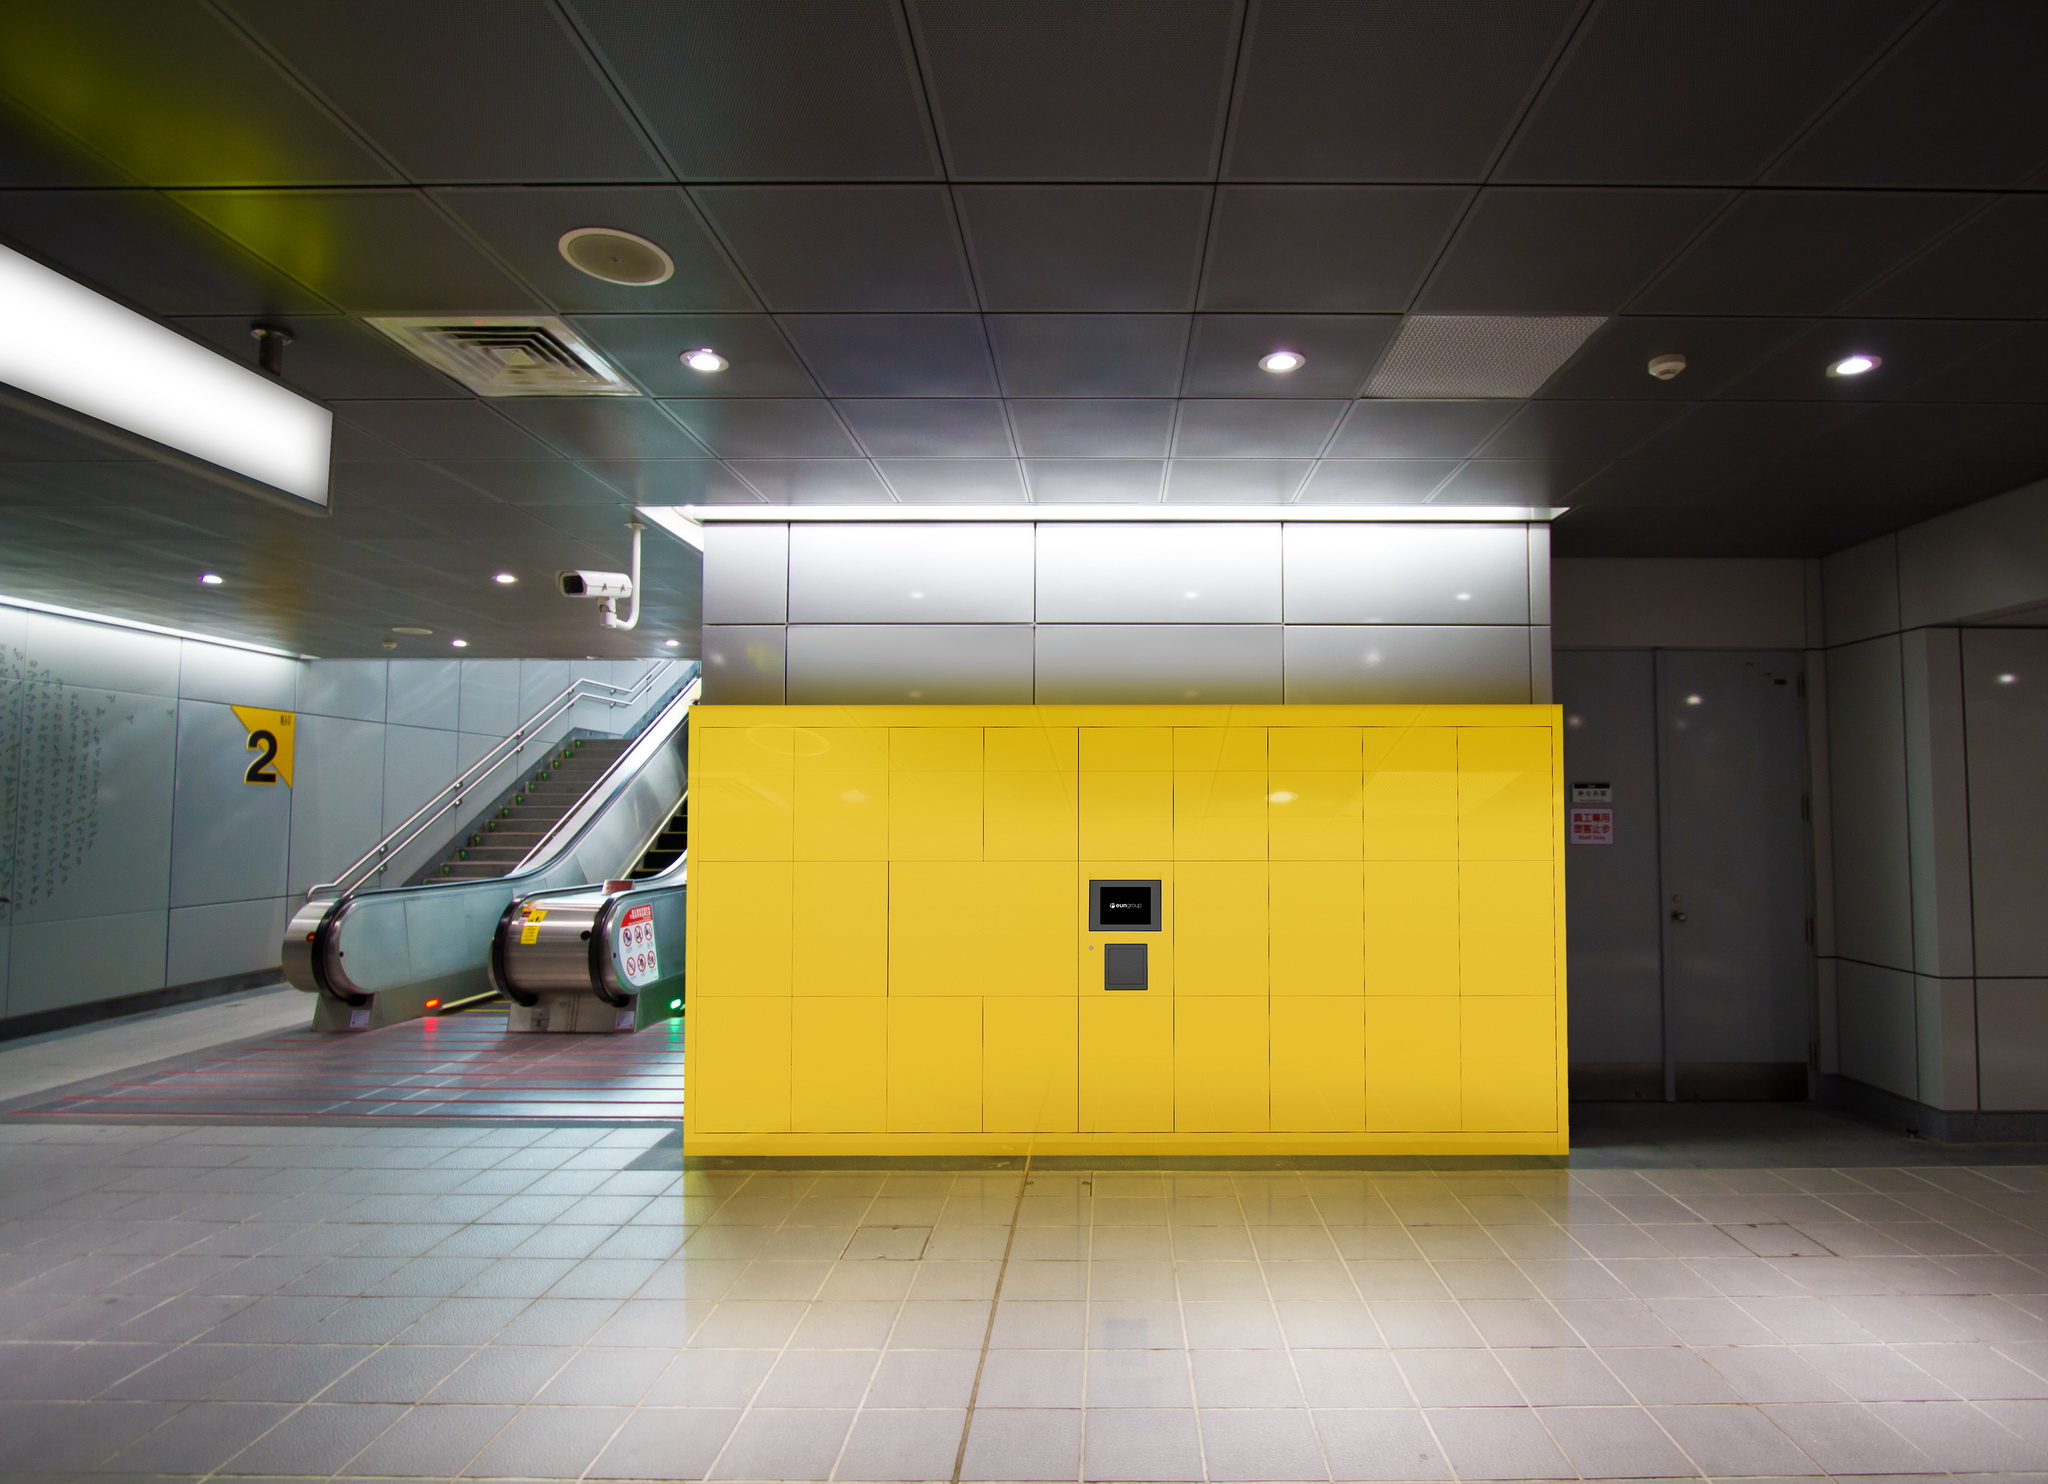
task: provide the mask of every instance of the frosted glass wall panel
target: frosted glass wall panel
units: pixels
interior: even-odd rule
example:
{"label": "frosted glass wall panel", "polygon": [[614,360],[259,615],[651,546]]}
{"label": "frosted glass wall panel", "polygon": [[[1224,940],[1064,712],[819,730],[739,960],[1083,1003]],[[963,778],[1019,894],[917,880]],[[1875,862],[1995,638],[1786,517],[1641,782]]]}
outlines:
{"label": "frosted glass wall panel", "polygon": [[150,990],[164,985],[167,911],[161,909],[22,924],[18,919],[11,935],[8,1014],[16,1017]]}
{"label": "frosted glass wall panel", "polygon": [[462,731],[504,737],[517,727],[519,716],[520,684],[520,662],[516,660],[460,661],[459,727]]}
{"label": "frosted glass wall panel", "polygon": [[1281,618],[1281,538],[1278,524],[1044,524],[1037,527],[1037,619],[1042,623],[1214,624],[1219,623],[1277,624]]}
{"label": "frosted glass wall panel", "polygon": [[1530,651],[1526,628],[1385,625],[1329,627],[1290,625],[1285,628],[1285,701],[1291,704],[1378,703],[1450,704],[1463,703],[1527,703],[1530,699]]}
{"label": "frosted glass wall panel", "polygon": [[451,660],[403,660],[390,663],[387,720],[394,725],[454,730],[459,724],[460,707],[461,661]]}
{"label": "frosted glass wall panel", "polygon": [[282,781],[267,786],[246,782],[246,772],[259,755],[247,748],[248,730],[229,705],[190,700],[180,702],[171,864],[171,903],[172,907],[282,896],[284,889],[292,816],[291,789]]}
{"label": "frosted glass wall panel", "polygon": [[708,704],[784,704],[786,628],[780,625],[706,625],[703,630],[703,676],[701,700]]}
{"label": "frosted glass wall panel", "polygon": [[1530,620],[1528,536],[1523,526],[1290,523],[1286,528],[1285,567],[1286,589],[1285,617],[1288,624],[1527,624]]}
{"label": "frosted glass wall panel", "polygon": [[46,673],[46,677],[75,685],[129,693],[173,696],[178,693],[181,640],[31,612],[27,613],[23,646],[26,660]]}
{"label": "frosted glass wall panel", "polygon": [[168,944],[165,978],[168,984],[187,984],[251,972],[276,962],[288,915],[285,897],[220,903],[172,909],[169,915]]}
{"label": "frosted glass wall panel", "polygon": [[295,711],[301,662],[282,657],[195,643],[182,645],[179,695],[187,699]]}
{"label": "frosted glass wall panel", "polygon": [[781,524],[747,525],[712,524],[704,528],[702,611],[704,624],[759,624],[784,622],[788,616],[787,597],[789,527]]}
{"label": "frosted glass wall panel", "polygon": [[328,881],[372,846],[383,833],[381,807],[369,808],[365,801],[381,801],[383,789],[385,727],[379,723],[303,714],[299,722],[287,890],[301,895],[314,884]]}
{"label": "frosted glass wall panel", "polygon": [[790,626],[788,642],[787,700],[791,704],[852,703],[1029,703],[1033,698],[1033,631],[1029,625]]}
{"label": "frosted glass wall panel", "polygon": [[1042,625],[1036,635],[1036,700],[1040,703],[1123,703],[1127,704],[1216,703],[1278,703],[1282,698],[1282,629],[1277,625]]}
{"label": "frosted glass wall panel", "polygon": [[385,718],[389,661],[380,660],[321,660],[300,665],[297,710],[302,713],[381,723]]}
{"label": "frosted glass wall panel", "polygon": [[904,524],[880,523],[796,525],[790,528],[790,623],[1028,623],[1032,619],[1033,528],[1027,524]]}

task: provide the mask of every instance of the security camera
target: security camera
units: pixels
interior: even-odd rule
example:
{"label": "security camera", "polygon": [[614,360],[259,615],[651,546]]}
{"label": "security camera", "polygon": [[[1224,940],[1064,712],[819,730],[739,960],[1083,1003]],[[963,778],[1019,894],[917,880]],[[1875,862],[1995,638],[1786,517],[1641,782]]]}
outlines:
{"label": "security camera", "polygon": [[[564,596],[595,598],[598,603],[600,623],[606,628],[630,630],[637,626],[640,608],[641,536],[645,526],[636,519],[628,522],[632,542],[631,573],[579,570],[563,570],[556,573],[559,589]],[[632,604],[629,617],[620,618],[616,604],[626,599]]]}
{"label": "security camera", "polygon": [[556,573],[563,596],[614,600],[631,598],[635,590],[634,582],[628,573],[578,570],[567,570]]}

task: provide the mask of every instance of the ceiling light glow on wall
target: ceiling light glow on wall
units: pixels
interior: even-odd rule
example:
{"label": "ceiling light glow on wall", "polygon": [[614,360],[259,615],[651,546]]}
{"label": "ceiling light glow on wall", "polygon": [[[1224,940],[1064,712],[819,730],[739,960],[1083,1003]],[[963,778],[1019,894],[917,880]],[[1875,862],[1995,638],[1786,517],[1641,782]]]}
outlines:
{"label": "ceiling light glow on wall", "polygon": [[[290,495],[289,504],[327,506],[332,417],[328,410],[264,376],[9,249],[0,248],[0,393],[39,416],[71,424],[98,436],[129,434],[198,461],[202,473],[240,476],[230,481],[255,493]],[[53,414],[82,414],[87,422]]]}
{"label": "ceiling light glow on wall", "polygon": [[199,579],[201,584],[209,586],[218,586],[223,584],[224,579],[215,573],[203,573]]}
{"label": "ceiling light glow on wall", "polygon": [[729,361],[708,346],[681,353],[680,359],[683,364],[696,371],[708,373],[720,372],[728,368]]}
{"label": "ceiling light glow on wall", "polygon": [[1831,364],[1826,371],[1830,377],[1857,377],[1878,368],[1883,363],[1879,356],[1858,353],[1847,356]]}
{"label": "ceiling light glow on wall", "polygon": [[1283,374],[1295,371],[1305,364],[1305,356],[1290,350],[1276,350],[1261,358],[1258,363],[1260,368],[1270,373]]}

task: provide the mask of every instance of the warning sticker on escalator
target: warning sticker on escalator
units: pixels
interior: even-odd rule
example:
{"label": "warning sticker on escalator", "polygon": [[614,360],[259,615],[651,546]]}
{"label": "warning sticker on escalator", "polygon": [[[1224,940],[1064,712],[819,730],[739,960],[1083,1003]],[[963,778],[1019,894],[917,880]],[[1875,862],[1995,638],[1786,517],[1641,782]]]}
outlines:
{"label": "warning sticker on escalator", "polygon": [[623,920],[619,940],[619,961],[622,977],[635,986],[644,986],[659,977],[656,935],[650,903],[630,907]]}

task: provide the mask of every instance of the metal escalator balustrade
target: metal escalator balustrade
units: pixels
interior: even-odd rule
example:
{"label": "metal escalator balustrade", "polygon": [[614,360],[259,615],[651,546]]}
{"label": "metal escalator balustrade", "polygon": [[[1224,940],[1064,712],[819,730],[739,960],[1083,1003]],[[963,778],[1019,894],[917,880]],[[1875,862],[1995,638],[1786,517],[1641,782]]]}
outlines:
{"label": "metal escalator balustrade", "polygon": [[628,746],[630,739],[577,738],[566,743],[473,824],[471,830],[440,860],[423,869],[414,881],[482,879],[509,874],[566,816]]}
{"label": "metal escalator balustrade", "polygon": [[[514,899],[620,879],[674,819],[684,797],[687,769],[684,728],[699,687],[692,664],[682,680],[615,760],[509,872],[476,879],[438,878],[417,886],[386,888],[322,888],[293,918],[283,946],[287,982],[316,996],[315,1030],[371,1028],[417,1017],[434,1007],[488,994],[493,988],[486,966],[497,925]],[[351,868],[358,880],[366,879],[375,851]],[[678,966],[682,947],[679,928],[674,939]]]}

